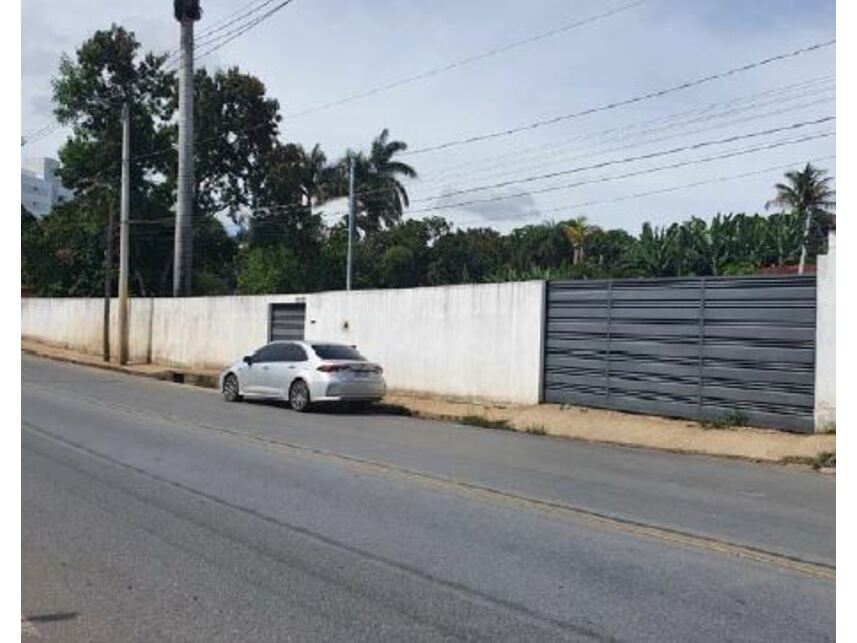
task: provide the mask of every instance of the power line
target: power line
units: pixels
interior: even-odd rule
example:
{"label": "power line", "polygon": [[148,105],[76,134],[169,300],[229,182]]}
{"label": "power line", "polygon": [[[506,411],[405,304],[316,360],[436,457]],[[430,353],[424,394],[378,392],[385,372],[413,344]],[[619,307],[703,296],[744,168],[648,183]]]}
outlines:
{"label": "power line", "polygon": [[[540,210],[525,214],[520,214],[509,217],[493,217],[487,221],[501,221],[521,218],[526,219],[534,216],[591,206],[612,203],[681,190],[711,184],[751,177],[769,172],[792,168],[807,161],[801,159],[787,164],[772,166],[752,171],[677,185],[605,199],[574,203],[554,208]],[[835,155],[809,159],[810,164],[835,159]],[[483,219],[464,220],[457,223],[470,223],[487,220]]]}
{"label": "power line", "polygon": [[60,122],[55,122],[50,125],[41,127],[33,134],[23,136],[23,144],[26,145],[45,139],[63,126]]}
{"label": "power line", "polygon": [[556,28],[535,34],[526,38],[473,55],[409,76],[350,95],[343,98],[320,104],[286,115],[285,119],[292,119],[325,110],[368,97],[408,84],[422,80],[528,45],[560,34],[585,25],[611,17],[637,7],[649,0],[637,0],[602,13],[568,23]]}
{"label": "power line", "polygon": [[748,71],[780,61],[835,45],[836,40],[832,39],[805,47],[716,73],[666,88],[630,98],[538,121],[512,128],[450,141],[403,152],[402,155],[416,155],[507,136],[596,113],[615,109],[671,94]]}
{"label": "power line", "polygon": [[[471,172],[462,173],[459,168],[472,168],[475,164],[480,169],[530,163],[532,158],[553,156],[573,144],[597,139],[598,144],[610,140],[614,141],[625,140],[651,132],[662,131],[686,127],[693,124],[718,120],[724,117],[753,111],[771,105],[780,106],[807,97],[813,97],[835,88],[833,74],[772,89],[669,114],[656,118],[640,120],[629,124],[580,134],[560,140],[515,149],[502,153],[451,164],[444,164],[440,172],[428,176],[428,180],[437,180],[454,175],[458,177],[475,173]],[[426,180],[426,173],[422,171],[421,178]],[[720,111],[715,111],[724,107],[730,108]]]}
{"label": "power line", "polygon": [[[514,219],[524,219],[541,214],[545,214],[574,208],[615,202],[693,187],[751,176],[793,167],[806,161],[802,159],[787,164],[774,166],[734,175],[684,184],[602,200],[581,202],[548,209],[541,209],[525,214],[517,214],[506,217],[485,217],[478,219],[465,219],[453,223],[485,222],[489,223]],[[832,132],[794,140],[781,142],[766,146],[760,146],[714,157],[710,157],[618,175],[609,176],[562,186],[556,186],[550,189],[562,189],[638,176],[664,170],[718,160],[790,144],[794,144],[814,139],[832,136]],[[477,202],[473,201],[465,203],[458,203],[447,206],[410,210],[405,214],[427,212],[435,212]],[[251,226],[256,228],[279,225],[278,221],[251,221]],[[810,159],[811,164],[835,158],[835,155]],[[506,198],[513,198],[520,195],[512,195],[477,201],[482,202],[498,201]],[[328,217],[344,216],[346,211],[319,214]],[[153,221],[139,221],[134,223],[157,223]]]}
{"label": "power line", "polygon": [[[257,12],[275,0],[253,0],[245,4],[223,18],[213,23],[199,33],[194,46],[205,44],[206,39]],[[180,50],[178,47],[168,52],[166,60],[170,60],[179,54]]]}
{"label": "power line", "polygon": [[[777,133],[825,123],[835,120],[835,116],[827,116],[811,121],[793,123],[789,125],[715,139],[629,157],[614,159],[539,175],[535,175],[479,186],[470,187],[454,191],[448,191],[428,197],[410,200],[412,204],[448,198],[459,195],[499,188],[522,183],[528,183],[615,165],[625,164],[733,142],[766,136]],[[439,209],[449,209],[466,205],[503,200],[561,188],[547,188],[520,194],[502,195],[485,199],[480,199],[409,211],[414,212],[429,211]],[[824,137],[831,134],[820,134],[789,141],[781,142],[705,159],[695,162],[705,162],[806,141]],[[307,204],[288,203],[286,204],[268,204],[254,207],[255,211],[286,211],[307,208]],[[388,193],[390,188],[357,191],[354,196]],[[166,217],[160,220],[169,223],[173,222],[173,217]],[[674,164],[671,168],[679,167],[692,162]],[[344,211],[327,214],[333,216],[346,213]],[[584,183],[571,184],[576,186]]]}
{"label": "power line", "polygon": [[[595,183],[600,183],[695,165],[712,162],[811,141],[834,136],[835,132],[823,132],[800,137],[731,151],[720,154],[682,161],[671,164],[638,170],[622,174],[578,181],[573,183],[549,186],[531,191],[500,195],[415,209],[408,209],[407,214],[445,210],[471,205],[495,202],[565,189],[569,189]],[[256,207],[256,211],[276,212],[308,207],[305,204],[268,204]],[[423,202],[448,197],[448,193],[433,196],[411,202]],[[345,210],[324,213],[324,216],[334,217],[348,214]],[[604,166],[598,163],[596,166],[585,166],[567,171],[569,173]],[[630,162],[636,158],[613,160],[609,164]],[[368,192],[356,192],[357,197]],[[373,192],[386,192],[389,190],[374,190]],[[778,128],[778,131],[791,128]]]}
{"label": "power line", "polygon": [[754,147],[746,148],[721,154],[634,171],[622,174],[584,180],[566,184],[549,186],[531,191],[500,195],[424,208],[409,210],[410,213],[433,211],[441,209],[452,209],[464,206],[494,202],[578,187],[591,184],[644,175],[656,172],[722,160],[748,154],[830,137],[836,134],[832,132],[826,132]]}
{"label": "power line", "polygon": [[[730,127],[748,122],[803,110],[813,106],[831,102],[835,98],[827,97],[785,108],[748,116],[688,131],[671,134],[665,136],[642,138],[651,133],[646,131],[627,136],[603,139],[593,146],[579,148],[575,154],[558,156],[556,152],[544,156],[549,159],[538,163],[527,159],[513,165],[525,165],[528,170],[553,166],[582,158],[588,158],[653,144]],[[496,172],[487,172],[480,167],[470,172],[465,172],[454,175],[456,179],[471,176],[478,176],[484,179],[505,176],[520,171],[520,168],[514,167]],[[436,185],[447,182],[447,180],[435,178],[429,180],[428,185]],[[628,140],[632,142],[604,149],[606,144]],[[421,187],[426,184],[421,182]]]}
{"label": "power line", "polygon": [[[612,203],[702,186],[755,176],[774,171],[779,171],[797,166],[808,161],[804,159],[799,159],[790,163],[768,167],[752,171],[682,184],[606,199],[585,201],[552,208],[535,210],[529,213],[519,214],[503,217],[484,217],[477,219],[467,219],[450,222],[460,228],[462,224],[475,223],[484,223],[489,226],[499,221],[507,221],[515,219],[521,219],[525,220],[536,216],[571,210],[575,208],[587,207]],[[812,158],[807,162],[814,163],[835,159],[835,155]],[[276,225],[275,222],[260,221],[252,224],[255,228],[267,225]],[[132,223],[155,223],[152,221],[136,221]],[[153,239],[158,237],[154,234],[147,238]]]}
{"label": "power line", "polygon": [[[513,133],[572,118],[642,101],[656,96],[660,96],[701,84],[718,78],[722,78],[765,65],[826,47],[836,43],[834,39],[829,41],[816,44],[738,67],[679,85],[640,96],[562,116],[506,131]],[[495,138],[506,134],[502,132],[462,140],[458,142],[454,141],[429,148],[424,148],[412,151],[403,151],[403,155],[420,153],[426,151],[445,148],[489,138]],[[168,153],[176,151],[174,147],[170,146],[163,149],[133,156],[132,161]],[[269,121],[251,124],[247,127],[229,131],[230,133],[237,134],[267,126]],[[276,11],[293,0],[286,0],[269,11]],[[220,135],[208,139],[196,140],[197,144],[219,139]]]}
{"label": "power line", "polygon": [[[293,0],[283,0],[264,13],[233,28],[221,34],[212,40],[201,45],[200,52],[196,57],[197,61],[201,60],[223,47],[271,17],[285,7],[293,2]],[[269,3],[266,1],[263,7]]]}
{"label": "power line", "polygon": [[[575,142],[615,132],[621,132],[660,123],[668,124],[673,121],[696,115],[703,118],[719,108],[723,108],[744,104],[746,109],[751,109],[761,98],[770,97],[776,100],[778,96],[796,93],[810,93],[816,86],[827,84],[832,81],[835,88],[835,74],[825,74],[807,79],[774,87],[763,91],[745,94],[725,100],[721,100],[698,107],[670,113],[662,116],[640,120],[631,123],[594,132],[579,134],[557,141],[553,139],[548,142],[517,148],[502,154],[493,154],[476,161],[481,162],[485,159],[504,158],[510,156],[518,156],[562,146]],[[474,162],[473,158],[453,164],[444,163],[442,168],[470,167]]]}
{"label": "power line", "polygon": [[441,196],[445,197],[490,189],[495,189],[521,183],[527,183],[613,165],[629,163],[692,150],[744,140],[821,124],[835,120],[836,116],[827,116],[814,120],[795,123],[789,125],[711,140],[696,143],[619,159],[614,159],[554,172],[531,176],[447,192]]}

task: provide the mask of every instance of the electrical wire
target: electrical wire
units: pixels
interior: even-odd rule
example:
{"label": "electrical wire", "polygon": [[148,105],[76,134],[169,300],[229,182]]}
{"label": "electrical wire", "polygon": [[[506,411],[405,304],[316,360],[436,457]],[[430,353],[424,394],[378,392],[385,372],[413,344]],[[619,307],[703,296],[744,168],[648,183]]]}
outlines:
{"label": "electrical wire", "polygon": [[533,122],[520,126],[478,135],[448,141],[403,152],[402,155],[416,155],[494,139],[540,128],[569,120],[642,102],[651,99],[658,98],[768,65],[777,62],[832,46],[837,40],[832,39],[805,47],[726,70],[634,97],[586,109]]}
{"label": "electrical wire", "polygon": [[[629,200],[712,184],[751,177],[774,171],[781,171],[807,162],[805,159],[800,159],[787,164],[772,166],[756,170],[687,183],[606,199],[594,200],[569,204],[554,208],[542,209],[524,215],[519,214],[508,217],[486,217],[455,222],[457,225],[471,223],[479,221],[485,222],[508,221],[514,219],[528,219],[535,216],[570,210],[578,208],[595,206]],[[818,163],[835,159],[835,155],[809,159],[809,163]]]}
{"label": "electrical wire", "polygon": [[[571,155],[566,155],[541,162],[530,162],[525,165],[528,170],[548,167],[581,159],[601,156],[624,150],[637,148],[706,132],[714,131],[757,120],[803,110],[817,105],[829,103],[835,99],[831,97],[807,102],[798,105],[741,118],[700,128],[687,132],[681,132],[659,137],[636,140],[639,136],[623,137],[611,140],[605,139],[594,146],[579,148],[578,153]],[[458,179],[476,175],[482,180],[486,180],[496,177],[508,176],[522,169],[513,167],[509,169],[502,169],[498,172],[488,172],[480,169],[459,174],[454,178]],[[449,182],[436,179],[427,183],[420,182],[419,187],[434,186]],[[632,142],[603,149],[607,143],[631,139]]]}
{"label": "electrical wire", "polygon": [[546,31],[538,33],[521,40],[516,41],[421,72],[338,99],[316,105],[285,115],[285,119],[292,119],[333,108],[441,74],[525,46],[616,15],[645,4],[648,0],[638,0],[595,15],[574,21]]}
{"label": "electrical wire", "polygon": [[754,111],[772,105],[782,106],[803,98],[816,97],[828,91],[835,91],[835,76],[829,75],[723,101],[650,119],[641,120],[625,125],[612,127],[592,132],[585,132],[563,139],[526,147],[518,147],[507,152],[469,159],[465,162],[443,164],[440,171],[436,173],[421,171],[421,180],[442,180],[449,176],[460,176],[474,173],[473,171],[461,173],[461,168],[485,168],[490,169],[518,164],[530,164],[533,159],[551,157],[560,154],[565,149],[594,139],[599,142],[627,140],[650,133],[667,131],[718,120],[725,117]]}
{"label": "electrical wire", "polygon": [[[409,208],[406,214],[454,209],[465,206],[495,202],[537,194],[579,187],[585,185],[638,176],[695,165],[717,161],[802,143],[834,136],[835,131],[819,133],[731,151],[720,154],[682,161],[666,165],[638,170],[618,175],[606,176],[565,184],[548,186],[527,192],[500,195],[415,209]],[[290,204],[267,204],[256,207],[255,210],[268,212],[285,211],[308,207],[304,204]],[[605,166],[602,163],[565,171],[568,173]],[[324,216],[333,217],[349,214],[347,209],[323,214]],[[449,194],[443,194],[419,200],[423,202],[447,198]],[[607,164],[625,163],[640,159],[634,158],[611,160]],[[737,138],[721,139],[725,142],[749,137],[748,134]],[[774,132],[795,129],[792,127],[778,128]],[[171,223],[174,218],[166,218],[162,220]],[[706,146],[717,142],[705,142]],[[671,151],[665,151],[657,155],[663,155]],[[757,136],[763,133],[752,133]]]}

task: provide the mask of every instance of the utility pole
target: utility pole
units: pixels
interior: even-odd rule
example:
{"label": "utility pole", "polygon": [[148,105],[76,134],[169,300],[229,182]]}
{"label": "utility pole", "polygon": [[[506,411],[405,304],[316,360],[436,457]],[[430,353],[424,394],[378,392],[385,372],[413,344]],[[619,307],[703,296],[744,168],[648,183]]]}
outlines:
{"label": "utility pole", "polygon": [[113,244],[115,221],[115,206],[113,200],[109,198],[108,209],[108,222],[105,255],[105,272],[104,295],[103,318],[103,361],[110,362],[110,305],[112,289]]}
{"label": "utility pole", "polygon": [[349,154],[349,197],[348,230],[347,261],[346,288],[349,292],[352,288],[353,243],[354,233],[355,207],[355,196],[354,192],[355,174],[355,160],[353,155]]}
{"label": "utility pole", "polygon": [[120,257],[118,290],[119,306],[118,314],[119,328],[119,363],[125,365],[128,360],[128,300],[129,254],[130,202],[130,114],[128,98],[123,104],[122,115],[123,132],[122,138],[121,204],[120,209]]}
{"label": "utility pole", "polygon": [[798,274],[803,276],[807,252],[807,245],[808,237],[810,232],[812,211],[810,209],[806,214],[801,247],[801,251]]}
{"label": "utility pole", "polygon": [[177,297],[191,295],[192,258],[193,152],[193,72],[194,22],[202,16],[198,0],[174,0],[174,15],[180,24],[179,104],[178,127],[178,166],[176,216],[174,251],[173,295]]}

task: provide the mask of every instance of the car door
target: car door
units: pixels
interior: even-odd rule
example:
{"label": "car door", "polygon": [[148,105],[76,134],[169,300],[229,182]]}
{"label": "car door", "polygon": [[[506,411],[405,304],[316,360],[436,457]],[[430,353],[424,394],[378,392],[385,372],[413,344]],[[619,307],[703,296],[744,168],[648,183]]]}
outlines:
{"label": "car door", "polygon": [[247,395],[258,396],[265,396],[270,395],[270,391],[267,381],[271,366],[275,350],[276,344],[269,344],[257,350],[252,356],[251,362],[243,373],[243,393]]}
{"label": "car door", "polygon": [[298,371],[300,363],[306,361],[307,357],[305,351],[300,345],[289,342],[283,342],[276,346],[270,367],[263,376],[271,395],[286,397],[291,383]]}

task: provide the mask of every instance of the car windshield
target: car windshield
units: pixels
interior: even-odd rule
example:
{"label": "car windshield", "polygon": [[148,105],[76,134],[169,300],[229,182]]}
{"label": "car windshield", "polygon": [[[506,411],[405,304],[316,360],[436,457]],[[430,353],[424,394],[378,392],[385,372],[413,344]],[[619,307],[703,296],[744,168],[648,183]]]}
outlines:
{"label": "car windshield", "polygon": [[319,358],[327,360],[353,360],[366,361],[364,357],[354,348],[346,345],[332,344],[313,344],[312,348]]}

